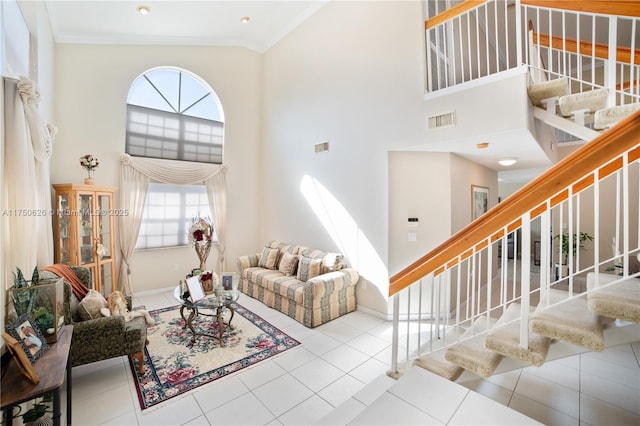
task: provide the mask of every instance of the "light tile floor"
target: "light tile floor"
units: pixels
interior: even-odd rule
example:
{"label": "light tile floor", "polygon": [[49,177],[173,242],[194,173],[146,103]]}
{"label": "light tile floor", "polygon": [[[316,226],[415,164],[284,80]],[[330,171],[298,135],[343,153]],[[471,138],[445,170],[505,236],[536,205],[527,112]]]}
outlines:
{"label": "light tile floor", "polygon": [[[300,341],[302,345],[270,359],[142,412],[139,405],[128,362],[124,357],[73,368],[73,425],[205,425],[242,424],[305,425],[315,423],[339,406],[341,410],[356,410],[385,393],[390,379],[384,375],[390,366],[391,323],[357,311],[312,330],[242,294],[238,302]],[[480,379],[467,381],[464,386],[546,424],[555,425],[640,425],[640,342],[606,349],[603,353],[588,353],[547,363],[539,368],[532,367],[505,373],[484,380]],[[134,305],[145,305],[148,310],[176,305],[171,291],[134,297]],[[420,425],[421,417],[412,418],[410,408],[400,416],[389,416],[392,425],[401,421]],[[409,402],[395,397],[389,404],[390,415],[393,407],[408,407]],[[377,383],[385,384],[379,389],[375,387]],[[445,400],[447,395],[438,395]]]}

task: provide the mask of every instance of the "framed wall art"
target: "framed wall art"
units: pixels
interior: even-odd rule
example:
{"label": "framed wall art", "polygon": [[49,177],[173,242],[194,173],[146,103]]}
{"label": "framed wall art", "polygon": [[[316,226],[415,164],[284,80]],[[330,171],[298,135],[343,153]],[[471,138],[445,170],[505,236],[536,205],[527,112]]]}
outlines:
{"label": "framed wall art", "polygon": [[472,191],[471,198],[472,216],[471,220],[475,220],[483,214],[487,212],[489,203],[489,188],[475,185],[471,185]]}
{"label": "framed wall art", "polygon": [[49,348],[46,339],[28,314],[26,314],[19,317],[11,324],[6,326],[8,334],[16,340],[20,345],[30,363],[35,363]]}

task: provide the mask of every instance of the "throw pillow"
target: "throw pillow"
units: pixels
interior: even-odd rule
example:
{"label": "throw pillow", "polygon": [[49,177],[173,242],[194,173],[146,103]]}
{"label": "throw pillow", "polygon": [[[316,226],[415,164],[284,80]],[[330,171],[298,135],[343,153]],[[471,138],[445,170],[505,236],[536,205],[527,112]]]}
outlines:
{"label": "throw pillow", "polygon": [[299,261],[297,275],[297,279],[301,281],[305,282],[314,277],[320,275],[321,271],[322,259],[315,259],[304,256],[301,256]]}
{"label": "throw pillow", "polygon": [[94,319],[102,317],[101,309],[107,307],[107,303],[105,298],[98,292],[96,290],[90,289],[88,294],[81,300],[78,307],[78,311],[82,320],[87,320]]}
{"label": "throw pillow", "polygon": [[298,264],[299,259],[297,255],[294,255],[286,251],[282,256],[279,266],[279,271],[288,276],[292,276],[296,274],[296,271]]}
{"label": "throw pillow", "polygon": [[344,255],[337,253],[327,253],[323,259],[323,273],[325,273],[340,270],[343,268],[343,263]]}
{"label": "throw pillow", "polygon": [[276,269],[278,258],[279,250],[276,248],[264,247],[259,263],[259,266],[264,268],[271,269]]}

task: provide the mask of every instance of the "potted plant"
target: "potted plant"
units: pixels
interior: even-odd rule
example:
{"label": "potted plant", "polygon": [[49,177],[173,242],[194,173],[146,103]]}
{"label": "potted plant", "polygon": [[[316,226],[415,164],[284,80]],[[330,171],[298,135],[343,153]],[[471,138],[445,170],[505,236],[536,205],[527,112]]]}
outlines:
{"label": "potted plant", "polygon": [[[569,233],[565,231],[563,233],[555,235],[553,238],[554,240],[559,239],[561,240],[562,264],[562,276],[566,277],[569,273],[568,257],[569,253]],[[575,257],[579,249],[582,250],[586,241],[593,241],[593,236],[585,232],[581,232],[579,233],[574,233],[572,237],[572,255]],[[556,280],[559,279],[560,271],[559,273],[560,265],[556,264]]]}
{"label": "potted plant", "polygon": [[[574,257],[576,256],[578,249],[583,250],[585,241],[592,241],[593,237],[589,234],[585,232],[580,232],[579,234],[575,233],[573,234],[572,243],[572,253]],[[566,266],[568,261],[569,247],[569,236],[568,232],[564,232],[555,236],[554,235],[554,239],[561,239],[562,247],[561,245],[562,257],[563,255],[562,264]]]}

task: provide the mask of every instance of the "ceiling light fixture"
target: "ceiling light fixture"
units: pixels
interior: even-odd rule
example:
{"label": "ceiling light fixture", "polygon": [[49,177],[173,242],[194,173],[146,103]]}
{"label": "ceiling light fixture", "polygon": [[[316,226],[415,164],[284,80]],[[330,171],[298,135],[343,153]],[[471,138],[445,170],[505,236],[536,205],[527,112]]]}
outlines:
{"label": "ceiling light fixture", "polygon": [[245,24],[249,22],[250,21],[250,17],[246,16],[240,19],[241,23]]}
{"label": "ceiling light fixture", "polygon": [[150,9],[148,6],[138,6],[136,9],[140,14],[145,15],[149,13]]}
{"label": "ceiling light fixture", "polygon": [[510,166],[514,164],[518,161],[518,158],[512,157],[506,157],[508,158],[503,158],[498,161],[499,164],[505,166]]}
{"label": "ceiling light fixture", "polygon": [[487,142],[480,142],[482,143],[477,143],[476,146],[477,149],[484,149],[489,147],[489,143]]}

